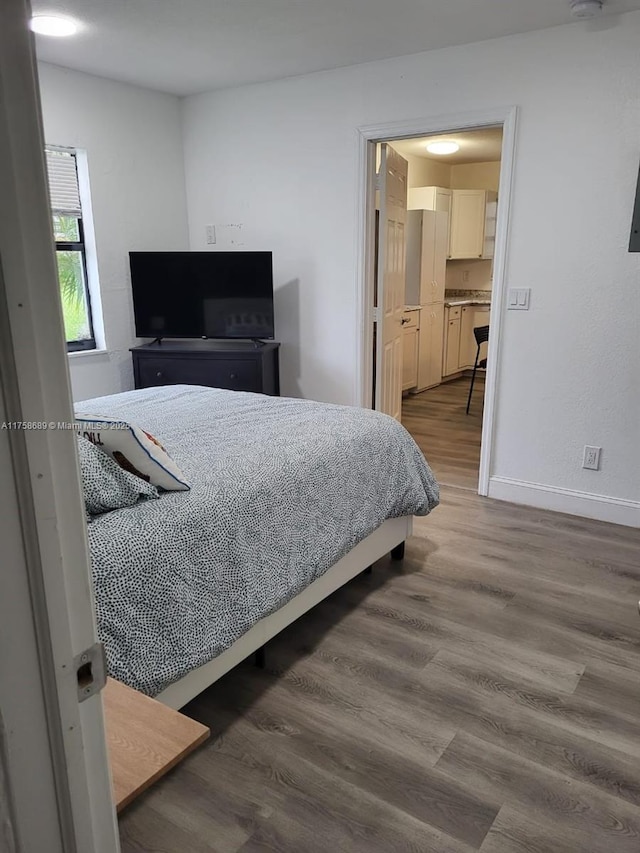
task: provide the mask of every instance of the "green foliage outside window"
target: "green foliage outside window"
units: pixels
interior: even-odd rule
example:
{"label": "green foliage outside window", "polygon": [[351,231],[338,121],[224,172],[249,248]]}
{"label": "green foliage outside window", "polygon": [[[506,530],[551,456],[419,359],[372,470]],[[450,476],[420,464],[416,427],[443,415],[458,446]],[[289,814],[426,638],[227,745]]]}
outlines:
{"label": "green foliage outside window", "polygon": [[[66,337],[67,341],[78,341],[91,339],[91,332],[86,295],[84,266],[81,248],[65,248],[57,249],[56,255]],[[63,243],[68,244],[80,242],[80,226],[77,218],[72,216],[54,215],[53,220],[56,244]]]}

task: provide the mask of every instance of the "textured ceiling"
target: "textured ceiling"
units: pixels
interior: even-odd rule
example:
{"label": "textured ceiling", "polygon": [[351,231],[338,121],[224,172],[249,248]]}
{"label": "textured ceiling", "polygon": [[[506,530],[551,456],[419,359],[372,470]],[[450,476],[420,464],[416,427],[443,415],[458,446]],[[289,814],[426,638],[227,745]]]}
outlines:
{"label": "textured ceiling", "polygon": [[[78,70],[181,95],[312,72],[550,27],[572,21],[568,0],[369,0],[31,0],[34,14],[69,14],[81,23],[80,33],[70,38],[35,37],[39,59]],[[607,15],[640,8],[640,0],[605,0]],[[590,22],[576,21],[574,26],[593,26]]]}
{"label": "textured ceiling", "polygon": [[[400,154],[416,156],[452,165],[457,164],[488,162],[494,162],[501,159],[502,137],[502,128],[485,128],[479,130],[449,133],[431,136],[394,141],[393,146]],[[432,141],[456,141],[461,148],[455,154],[447,155],[434,155],[427,152],[426,145]]]}

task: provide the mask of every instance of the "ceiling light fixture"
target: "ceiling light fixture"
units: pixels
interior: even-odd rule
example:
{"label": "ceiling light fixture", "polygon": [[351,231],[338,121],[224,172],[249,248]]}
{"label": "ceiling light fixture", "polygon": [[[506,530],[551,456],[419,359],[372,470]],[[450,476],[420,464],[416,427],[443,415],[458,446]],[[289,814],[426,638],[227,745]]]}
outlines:
{"label": "ceiling light fixture", "polygon": [[426,148],[429,153],[440,155],[445,155],[452,154],[458,151],[460,147],[456,142],[450,141],[443,141],[439,142],[434,142],[427,144]]}
{"label": "ceiling light fixture", "polygon": [[597,16],[602,12],[603,6],[603,0],[571,0],[571,8],[573,15],[579,18],[587,18]]}
{"label": "ceiling light fixture", "polygon": [[59,37],[63,37],[72,35],[76,33],[78,29],[78,25],[72,19],[55,16],[42,16],[33,16],[30,24],[32,31],[38,34]]}

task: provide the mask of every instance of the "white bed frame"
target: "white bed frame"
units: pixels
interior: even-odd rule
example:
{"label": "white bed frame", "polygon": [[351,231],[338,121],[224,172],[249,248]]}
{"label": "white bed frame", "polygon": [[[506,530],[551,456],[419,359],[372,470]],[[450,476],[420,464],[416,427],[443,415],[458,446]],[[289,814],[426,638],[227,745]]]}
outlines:
{"label": "white bed frame", "polygon": [[154,698],[172,708],[179,709],[251,654],[258,650],[270,639],[313,607],[404,541],[412,534],[412,515],[386,521],[314,582],[276,612],[264,618],[257,623],[228,649],[211,661],[190,672],[178,681],[172,684]]}

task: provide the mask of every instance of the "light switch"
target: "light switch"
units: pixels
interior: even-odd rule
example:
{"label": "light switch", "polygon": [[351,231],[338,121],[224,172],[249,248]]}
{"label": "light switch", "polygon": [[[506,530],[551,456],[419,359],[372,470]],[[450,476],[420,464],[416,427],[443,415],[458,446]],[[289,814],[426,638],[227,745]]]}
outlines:
{"label": "light switch", "polygon": [[529,310],[531,288],[510,288],[508,294],[508,310]]}

